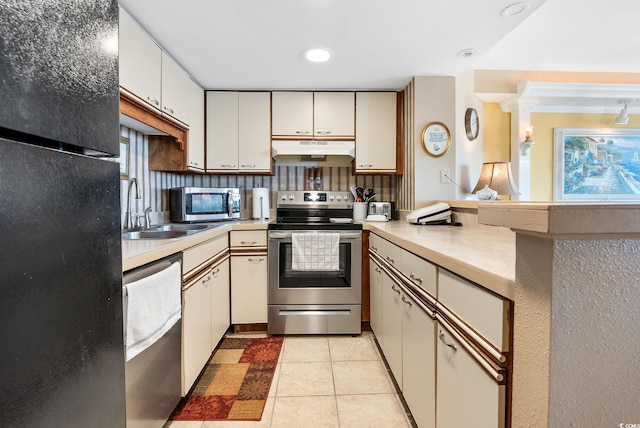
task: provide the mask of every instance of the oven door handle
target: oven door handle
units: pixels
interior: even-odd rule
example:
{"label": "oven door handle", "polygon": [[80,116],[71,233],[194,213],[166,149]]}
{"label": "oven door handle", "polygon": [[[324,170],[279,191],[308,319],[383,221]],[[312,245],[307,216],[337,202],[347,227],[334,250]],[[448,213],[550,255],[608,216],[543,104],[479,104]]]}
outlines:
{"label": "oven door handle", "polygon": [[[292,233],[314,233],[312,232],[292,232],[294,231],[277,232],[273,231],[268,234],[269,239],[291,239]],[[350,240],[361,239],[361,232],[338,232],[340,235],[340,240]],[[331,232],[327,231],[327,233],[335,233]]]}

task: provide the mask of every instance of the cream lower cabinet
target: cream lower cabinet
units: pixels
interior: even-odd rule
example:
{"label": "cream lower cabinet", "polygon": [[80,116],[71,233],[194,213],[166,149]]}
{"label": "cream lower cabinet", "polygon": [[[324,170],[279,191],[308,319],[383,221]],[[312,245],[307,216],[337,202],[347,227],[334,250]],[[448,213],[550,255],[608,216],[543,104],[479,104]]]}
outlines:
{"label": "cream lower cabinet", "polygon": [[382,287],[383,273],[381,269],[375,261],[371,260],[370,265],[370,325],[381,347],[383,346],[383,308],[382,304],[383,300],[382,293],[383,289]]}
{"label": "cream lower cabinet", "polygon": [[242,324],[263,323],[267,323],[267,311],[268,307],[267,298],[267,256],[265,252],[264,254],[242,255],[232,255],[231,260],[231,276],[232,280],[231,291],[231,320],[232,324]]}
{"label": "cream lower cabinet", "polygon": [[403,380],[402,359],[402,309],[401,292],[400,288],[391,278],[388,274],[383,273],[382,278],[382,303],[383,313],[382,322],[383,326],[382,331],[383,333],[381,346],[384,354],[399,387],[402,389]]}
{"label": "cream lower cabinet", "polygon": [[183,387],[182,394],[186,395],[210,357],[212,351],[211,330],[211,291],[210,287],[211,277],[211,267],[184,285],[183,296],[183,335],[182,339],[183,347]]}
{"label": "cream lower cabinet", "polygon": [[228,329],[230,324],[230,263],[228,257],[219,263],[212,266],[210,291],[211,311],[211,343],[213,349],[219,343]]}
{"label": "cream lower cabinet", "polygon": [[478,363],[465,349],[460,341],[456,340],[443,324],[438,323],[437,360],[437,416],[436,427],[441,428],[457,428],[467,426],[483,428],[505,427],[505,400],[506,386],[498,384]]}
{"label": "cream lower cabinet", "polygon": [[436,355],[434,349],[434,345],[436,329],[436,322],[432,319],[431,314],[423,310],[413,298],[407,294],[402,294],[401,299],[403,304],[402,313],[402,360],[403,372],[402,393],[419,428],[435,428],[436,386]]}
{"label": "cream lower cabinet", "polygon": [[182,394],[186,395],[209,359],[214,348],[230,325],[229,314],[229,277],[228,234],[224,234],[215,238],[185,250],[183,254],[182,320]]}
{"label": "cream lower cabinet", "polygon": [[266,231],[261,230],[253,231],[232,231],[230,236],[231,252],[231,324],[244,324],[267,323],[268,304],[267,300],[268,282],[267,237]]}

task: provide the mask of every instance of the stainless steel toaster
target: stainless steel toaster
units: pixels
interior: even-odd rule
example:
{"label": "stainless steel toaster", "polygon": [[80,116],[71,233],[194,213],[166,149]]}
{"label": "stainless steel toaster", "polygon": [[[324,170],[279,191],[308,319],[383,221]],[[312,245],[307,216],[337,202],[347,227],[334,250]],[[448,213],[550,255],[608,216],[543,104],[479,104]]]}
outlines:
{"label": "stainless steel toaster", "polygon": [[368,209],[368,215],[382,215],[386,216],[388,220],[394,219],[395,203],[393,202],[369,202]]}

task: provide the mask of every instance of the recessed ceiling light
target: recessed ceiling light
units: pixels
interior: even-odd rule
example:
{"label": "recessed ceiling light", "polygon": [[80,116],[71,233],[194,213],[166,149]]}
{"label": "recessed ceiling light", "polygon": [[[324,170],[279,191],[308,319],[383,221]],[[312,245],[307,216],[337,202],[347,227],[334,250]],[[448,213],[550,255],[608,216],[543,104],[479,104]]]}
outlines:
{"label": "recessed ceiling light", "polygon": [[515,16],[523,13],[530,9],[530,3],[526,2],[518,2],[512,4],[508,6],[502,10],[502,15],[506,17]]}
{"label": "recessed ceiling light", "polygon": [[473,48],[468,48],[460,51],[459,51],[457,55],[461,57],[466,58],[473,56],[477,53],[477,50]]}
{"label": "recessed ceiling light", "polygon": [[304,56],[308,61],[315,62],[324,62],[329,60],[332,56],[332,52],[325,48],[312,48],[304,51]]}

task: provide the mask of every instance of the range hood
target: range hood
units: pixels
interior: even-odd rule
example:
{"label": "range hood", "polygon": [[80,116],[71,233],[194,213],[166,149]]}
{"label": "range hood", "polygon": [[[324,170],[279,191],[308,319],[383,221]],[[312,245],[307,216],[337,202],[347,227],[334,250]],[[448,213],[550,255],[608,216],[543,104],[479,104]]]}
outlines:
{"label": "range hood", "polygon": [[308,157],[312,159],[321,159],[327,156],[347,156],[351,158],[355,158],[355,142],[346,140],[342,141],[328,141],[306,140],[272,140],[272,157],[277,158],[283,156],[293,156]]}

